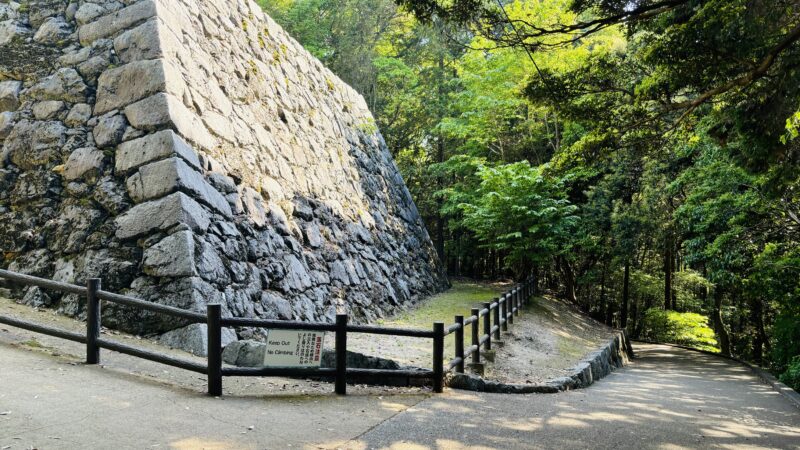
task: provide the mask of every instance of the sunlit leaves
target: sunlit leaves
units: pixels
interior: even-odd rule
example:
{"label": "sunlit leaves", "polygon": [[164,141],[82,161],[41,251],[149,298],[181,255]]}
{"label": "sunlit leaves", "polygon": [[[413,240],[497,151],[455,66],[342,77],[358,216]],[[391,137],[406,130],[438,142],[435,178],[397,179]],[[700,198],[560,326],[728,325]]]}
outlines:
{"label": "sunlit leaves", "polygon": [[463,224],[473,231],[485,245],[507,252],[511,264],[526,261],[545,261],[568,250],[571,237],[577,222],[576,207],[567,200],[563,191],[564,181],[543,175],[541,167],[532,167],[526,162],[493,166],[483,166],[479,168],[478,175],[481,181],[473,201],[459,204],[464,214]]}

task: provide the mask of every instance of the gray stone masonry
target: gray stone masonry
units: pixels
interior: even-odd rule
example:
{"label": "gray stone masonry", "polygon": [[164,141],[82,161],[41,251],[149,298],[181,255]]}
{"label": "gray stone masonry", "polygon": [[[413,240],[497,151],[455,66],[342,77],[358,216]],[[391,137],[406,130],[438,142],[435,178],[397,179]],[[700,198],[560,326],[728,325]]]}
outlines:
{"label": "gray stone masonry", "polygon": [[[250,0],[0,0],[0,267],[81,285],[88,277],[101,276],[106,290],[126,293],[160,303],[202,311],[209,302],[221,302],[226,316],[332,321],[337,311],[348,311],[354,321],[369,321],[409,306],[448,285],[419,214],[362,97],[326,69]],[[196,352],[201,342],[198,327],[175,331],[180,322],[120,307],[104,308],[104,324],[140,333],[169,333],[164,341]],[[15,287],[14,295],[30,305],[53,307],[65,314],[83,316],[83,301],[73,296]],[[244,330],[232,338],[260,338],[259,330]]]}

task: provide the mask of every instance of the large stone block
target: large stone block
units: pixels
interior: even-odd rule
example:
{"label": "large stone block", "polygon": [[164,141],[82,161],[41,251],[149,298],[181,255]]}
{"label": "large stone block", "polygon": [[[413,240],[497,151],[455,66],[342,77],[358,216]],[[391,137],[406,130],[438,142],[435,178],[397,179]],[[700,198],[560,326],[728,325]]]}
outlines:
{"label": "large stone block", "polygon": [[116,237],[120,239],[128,239],[142,236],[154,231],[160,230],[165,231],[177,225],[182,224],[195,231],[204,232],[208,227],[210,223],[207,212],[200,205],[185,194],[178,192],[161,199],[135,206],[115,220],[116,228]]}
{"label": "large stone block", "polygon": [[14,42],[24,39],[31,34],[31,30],[15,20],[6,20],[1,22],[0,23],[0,46],[5,46]]}
{"label": "large stone block", "polygon": [[[157,10],[155,1],[151,0],[144,0],[88,23],[80,28],[78,32],[80,43],[87,46],[99,39],[108,37],[116,34],[156,15]],[[95,19],[88,13],[83,20],[90,20]],[[98,11],[101,13],[106,11]]]}
{"label": "large stone block", "polygon": [[51,17],[42,24],[34,35],[33,40],[38,43],[56,46],[62,46],[73,32],[71,25],[62,17]]}
{"label": "large stone block", "polygon": [[[159,342],[170,347],[182,349],[199,356],[207,356],[208,342],[208,328],[207,324],[193,324],[186,327],[168,332],[163,335],[159,338]],[[221,342],[223,348],[237,341],[236,333],[230,328],[222,328]]]}
{"label": "large stone block", "polygon": [[135,61],[125,65],[107,70],[101,74],[98,81],[97,98],[95,106],[95,114],[102,114],[112,110],[121,108],[158,93],[165,92],[179,94],[183,91],[181,76],[172,65],[161,59],[156,60]]}
{"label": "large stone block", "polygon": [[181,159],[175,157],[156,162],[140,167],[139,171],[126,180],[129,194],[135,202],[141,202],[161,197],[179,190],[187,193],[228,217],[232,217],[231,208],[223,196],[206,181],[202,175],[191,168]]}
{"label": "large stone block", "polygon": [[197,276],[197,271],[194,264],[195,251],[195,247],[193,234],[189,231],[180,231],[165,238],[156,244],[144,251],[143,260],[143,269],[145,273],[152,276],[165,277],[188,277]]}
{"label": "large stone block", "polygon": [[195,168],[200,168],[200,162],[196,153],[182,138],[170,130],[165,130],[134,140],[119,145],[116,152],[115,169],[117,173],[125,173],[151,162],[171,157],[178,156]]}
{"label": "large stone block", "polygon": [[128,106],[123,110],[129,121],[134,127],[145,130],[151,130],[162,129],[167,127],[175,129],[177,133],[203,149],[210,150],[216,146],[216,141],[196,115],[190,111],[174,96],[167,93],[160,93]]}
{"label": "large stone block", "polygon": [[180,51],[180,43],[177,38],[161,21],[159,17],[155,17],[136,27],[123,33],[114,39],[114,47],[121,60],[126,63],[139,60],[158,59]]}
{"label": "large stone block", "polygon": [[118,115],[107,115],[99,118],[97,125],[93,128],[93,135],[95,140],[95,144],[100,148],[114,146],[120,143],[126,130],[127,122],[124,116]]}

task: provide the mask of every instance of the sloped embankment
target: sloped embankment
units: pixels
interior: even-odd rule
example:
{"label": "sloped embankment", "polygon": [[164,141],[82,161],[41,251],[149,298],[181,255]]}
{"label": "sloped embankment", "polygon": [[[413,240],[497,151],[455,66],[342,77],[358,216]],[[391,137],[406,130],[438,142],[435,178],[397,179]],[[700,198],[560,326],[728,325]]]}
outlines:
{"label": "sloped embankment", "polygon": [[[495,346],[496,353],[495,362],[487,363],[484,378],[458,376],[449,378],[450,387],[503,392],[549,392],[586,386],[627,362],[627,341],[621,333],[590,318],[565,301],[549,296],[534,299],[503,335],[503,346]],[[508,287],[501,284],[480,284],[472,282],[456,281],[451,290],[427,300],[411,311],[381,324],[388,326],[428,328],[432,322],[440,320],[448,324],[453,322],[453,316],[457,314],[468,316],[471,307],[478,307]],[[428,340],[409,338],[386,338],[354,335],[348,342],[348,350],[394,360],[402,366],[431,367],[431,346]],[[449,335],[445,341],[446,362],[453,357],[453,335]]]}

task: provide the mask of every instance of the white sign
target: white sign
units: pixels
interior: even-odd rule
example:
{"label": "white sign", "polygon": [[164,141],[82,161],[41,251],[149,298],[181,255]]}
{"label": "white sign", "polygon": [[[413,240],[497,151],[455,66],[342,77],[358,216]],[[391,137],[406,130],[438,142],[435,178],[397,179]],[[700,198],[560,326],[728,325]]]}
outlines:
{"label": "white sign", "polygon": [[270,367],[320,367],[325,332],[293,330],[268,330],[267,345],[264,357],[264,365]]}

